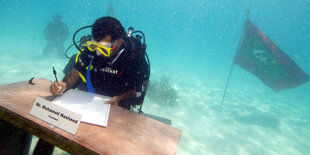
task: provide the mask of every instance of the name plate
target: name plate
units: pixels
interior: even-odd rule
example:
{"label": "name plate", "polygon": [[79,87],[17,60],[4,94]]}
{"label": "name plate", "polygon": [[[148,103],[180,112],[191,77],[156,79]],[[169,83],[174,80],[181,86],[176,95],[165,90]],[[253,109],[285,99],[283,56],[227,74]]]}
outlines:
{"label": "name plate", "polygon": [[57,105],[40,97],[37,97],[35,102],[30,112],[30,115],[34,116],[42,120],[59,128],[74,135],[76,135],[75,134],[80,123],[81,117],[81,115],[64,108]]}

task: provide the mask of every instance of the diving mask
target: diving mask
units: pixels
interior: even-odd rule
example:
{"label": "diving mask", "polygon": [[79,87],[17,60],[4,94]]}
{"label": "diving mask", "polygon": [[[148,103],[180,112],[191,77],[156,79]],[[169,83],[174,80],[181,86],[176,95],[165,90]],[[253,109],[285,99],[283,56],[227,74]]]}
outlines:
{"label": "diving mask", "polygon": [[87,41],[85,45],[89,50],[94,52],[95,50],[97,53],[97,55],[103,54],[106,57],[110,57],[113,50],[114,50],[115,46],[113,44],[104,42],[96,43],[89,41]]}

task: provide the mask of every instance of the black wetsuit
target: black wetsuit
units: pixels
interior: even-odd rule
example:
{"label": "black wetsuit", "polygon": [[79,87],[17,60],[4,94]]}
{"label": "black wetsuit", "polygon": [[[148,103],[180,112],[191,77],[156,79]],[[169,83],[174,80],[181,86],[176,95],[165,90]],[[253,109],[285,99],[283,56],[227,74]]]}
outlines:
{"label": "black wetsuit", "polygon": [[92,59],[91,68],[90,72],[91,82],[96,92],[96,93],[104,95],[113,97],[121,94],[131,89],[135,89],[138,83],[141,83],[140,77],[138,69],[139,69],[139,62],[138,57],[132,54],[132,53],[129,49],[128,45],[124,44],[120,49],[118,53],[109,58],[98,56],[95,52],[89,51],[86,47],[78,56],[78,60],[73,67],[77,70],[84,76],[81,77],[86,79],[87,75],[87,69],[89,65],[91,59]]}
{"label": "black wetsuit", "polygon": [[[125,48],[125,49],[118,59],[114,62],[113,66],[110,70],[111,73],[107,73],[110,71],[108,69],[104,69],[105,73],[98,73],[98,69],[102,71],[102,67],[96,67],[97,73],[96,73],[93,68],[91,74],[92,82],[97,92],[97,93],[110,96],[114,96],[122,93],[132,88],[136,88],[137,92],[142,92],[142,95],[122,101],[119,105],[127,109],[129,109],[131,105],[141,105],[143,102],[145,94],[142,90],[142,85],[143,81],[148,81],[150,74],[149,65],[145,58],[145,51],[141,47],[141,43],[133,41],[133,38],[125,38],[124,40],[126,45],[119,49]],[[64,68],[63,72],[66,76],[70,72],[73,66],[82,73],[85,78],[87,70],[85,69],[89,64],[90,58],[87,56],[89,55],[94,57],[93,66],[100,62],[103,66],[105,65],[110,66],[109,62],[113,61],[116,56],[114,56],[111,58],[105,58],[99,57],[93,52],[88,51],[86,47],[78,58],[86,57],[82,66],[81,62],[77,62],[81,64],[75,64],[77,53],[71,56],[70,60]],[[73,88],[77,88],[81,90],[87,91],[86,85],[80,77],[78,84]],[[121,75],[115,75],[112,73],[120,74],[121,68],[125,68],[125,72]],[[99,81],[99,85],[96,85],[93,81]],[[128,85],[126,87],[126,81]],[[135,86],[132,85],[135,84]]]}

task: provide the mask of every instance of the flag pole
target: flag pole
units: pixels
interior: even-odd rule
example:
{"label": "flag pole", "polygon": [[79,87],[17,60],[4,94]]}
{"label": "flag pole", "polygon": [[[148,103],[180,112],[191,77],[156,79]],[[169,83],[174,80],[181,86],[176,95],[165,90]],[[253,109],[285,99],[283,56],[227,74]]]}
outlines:
{"label": "flag pole", "polygon": [[224,91],[221,102],[220,106],[222,107],[226,94],[227,90],[230,80],[232,72],[234,65],[234,59],[231,65],[228,77],[226,83]]}
{"label": "flag pole", "polygon": [[[227,90],[230,80],[232,72],[234,67],[235,58],[235,56],[231,65],[228,77],[226,83],[224,91],[221,102],[220,106],[222,107],[226,94]],[[243,39],[244,31],[245,27],[243,27],[243,28],[240,39],[238,45],[237,49],[235,53],[239,50]],[[248,19],[250,15],[250,9],[248,9],[246,17],[246,19]]]}

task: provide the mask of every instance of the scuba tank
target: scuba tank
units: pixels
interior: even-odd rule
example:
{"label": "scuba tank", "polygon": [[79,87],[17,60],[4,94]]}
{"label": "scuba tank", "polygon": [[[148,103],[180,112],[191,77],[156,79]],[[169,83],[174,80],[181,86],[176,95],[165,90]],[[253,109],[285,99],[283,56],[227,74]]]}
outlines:
{"label": "scuba tank", "polygon": [[[146,52],[147,44],[146,46],[145,40],[145,36],[143,32],[141,31],[134,31],[134,27],[129,27],[128,30],[127,35],[130,39],[131,44],[134,52],[133,54],[138,58],[140,64],[139,67],[140,78],[141,82],[137,87],[136,94],[136,98],[131,101],[129,101],[131,105],[132,112],[134,107],[139,106],[138,111],[141,115],[142,111],[142,107],[143,103],[147,90],[149,82],[150,74],[150,64],[148,56]],[[135,36],[133,35],[136,34]]]}

